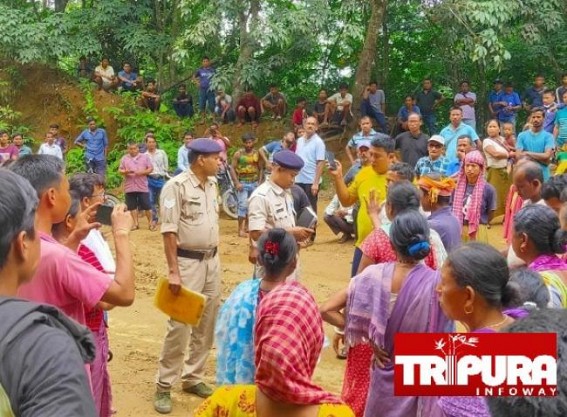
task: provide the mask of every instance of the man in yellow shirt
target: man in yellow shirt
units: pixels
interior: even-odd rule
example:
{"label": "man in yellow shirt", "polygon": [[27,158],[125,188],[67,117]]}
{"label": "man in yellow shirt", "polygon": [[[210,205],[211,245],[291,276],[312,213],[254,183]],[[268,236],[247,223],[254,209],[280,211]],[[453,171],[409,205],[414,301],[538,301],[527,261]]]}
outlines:
{"label": "man in yellow shirt", "polygon": [[341,204],[348,207],[358,202],[360,205],[356,221],[358,231],[355,251],[353,257],[351,276],[356,275],[359,263],[362,256],[362,252],[359,247],[366,237],[373,229],[373,225],[367,211],[367,201],[371,190],[375,190],[378,198],[382,202],[386,197],[386,191],[387,181],[386,174],[390,165],[395,160],[394,147],[394,141],[389,138],[376,138],[371,143],[371,147],[369,153],[370,165],[362,169],[355,177],[352,183],[347,187],[343,179],[342,172],[342,165],[336,160],[336,170],[329,170],[335,185],[336,193]]}

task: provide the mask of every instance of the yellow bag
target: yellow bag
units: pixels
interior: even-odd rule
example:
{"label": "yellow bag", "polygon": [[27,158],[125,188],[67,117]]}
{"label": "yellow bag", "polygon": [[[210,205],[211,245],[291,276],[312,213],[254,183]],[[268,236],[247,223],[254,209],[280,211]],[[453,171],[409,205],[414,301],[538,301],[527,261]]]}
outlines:
{"label": "yellow bag", "polygon": [[168,289],[169,281],[165,278],[160,278],[158,282],[154,301],[154,305],[161,311],[176,321],[194,326],[198,326],[204,311],[206,297],[201,294],[183,287],[176,296]]}

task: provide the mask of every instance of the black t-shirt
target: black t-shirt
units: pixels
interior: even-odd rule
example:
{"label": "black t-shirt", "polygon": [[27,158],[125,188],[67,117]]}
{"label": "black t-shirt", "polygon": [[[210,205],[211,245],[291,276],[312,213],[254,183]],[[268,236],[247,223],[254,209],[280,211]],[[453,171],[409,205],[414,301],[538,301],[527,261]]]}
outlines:
{"label": "black t-shirt", "polygon": [[409,131],[402,133],[395,138],[395,146],[400,152],[402,161],[407,163],[414,167],[415,167],[417,162],[420,158],[428,155],[428,149],[427,147],[429,136],[421,132],[418,137],[413,137]]}
{"label": "black t-shirt", "polygon": [[433,90],[426,92],[422,90],[422,91],[417,94],[415,98],[417,107],[420,109],[422,115],[428,115],[434,113],[433,107],[435,103],[435,101],[441,99],[442,95],[438,92]]}

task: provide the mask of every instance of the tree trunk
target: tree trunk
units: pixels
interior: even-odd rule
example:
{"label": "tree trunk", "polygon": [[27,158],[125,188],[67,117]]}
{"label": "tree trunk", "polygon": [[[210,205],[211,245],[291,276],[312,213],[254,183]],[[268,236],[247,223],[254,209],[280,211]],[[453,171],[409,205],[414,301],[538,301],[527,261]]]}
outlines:
{"label": "tree trunk", "polygon": [[354,104],[353,102],[354,111],[358,113],[362,99],[362,93],[370,80],[372,68],[376,59],[378,32],[380,27],[382,26],[384,5],[388,0],[371,0],[371,15],[368,24],[364,44],[360,54],[359,63],[355,75],[355,84],[352,91]]}
{"label": "tree trunk", "polygon": [[253,87],[246,84],[243,75],[243,70],[251,60],[257,42],[253,37],[258,24],[258,17],[260,10],[260,0],[251,0],[249,11],[241,11],[238,16],[239,29],[240,47],[238,59],[235,65],[235,70],[232,85],[233,102],[237,102],[242,94],[246,87]]}
{"label": "tree trunk", "polygon": [[55,0],[54,2],[54,6],[55,12],[64,12],[66,8],[68,1],[69,0]]}

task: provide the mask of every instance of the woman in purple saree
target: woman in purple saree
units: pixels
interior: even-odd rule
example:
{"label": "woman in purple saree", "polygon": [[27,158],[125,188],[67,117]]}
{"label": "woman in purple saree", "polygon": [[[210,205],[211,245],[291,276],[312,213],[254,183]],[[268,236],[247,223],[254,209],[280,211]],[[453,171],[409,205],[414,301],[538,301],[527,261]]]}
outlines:
{"label": "woman in purple saree", "polygon": [[369,394],[364,415],[368,417],[433,417],[442,416],[435,397],[414,397],[394,396],[394,361],[390,359],[393,355],[395,334],[399,332],[442,332],[452,330],[452,324],[441,311],[435,291],[439,280],[439,274],[421,262],[430,252],[428,223],[418,211],[407,211],[399,214],[392,223],[390,234],[391,242],[397,254],[397,261],[367,267],[363,272],[352,279],[348,294],[345,334],[347,342],[351,346],[364,342],[371,342],[375,351],[375,365],[372,371]]}

